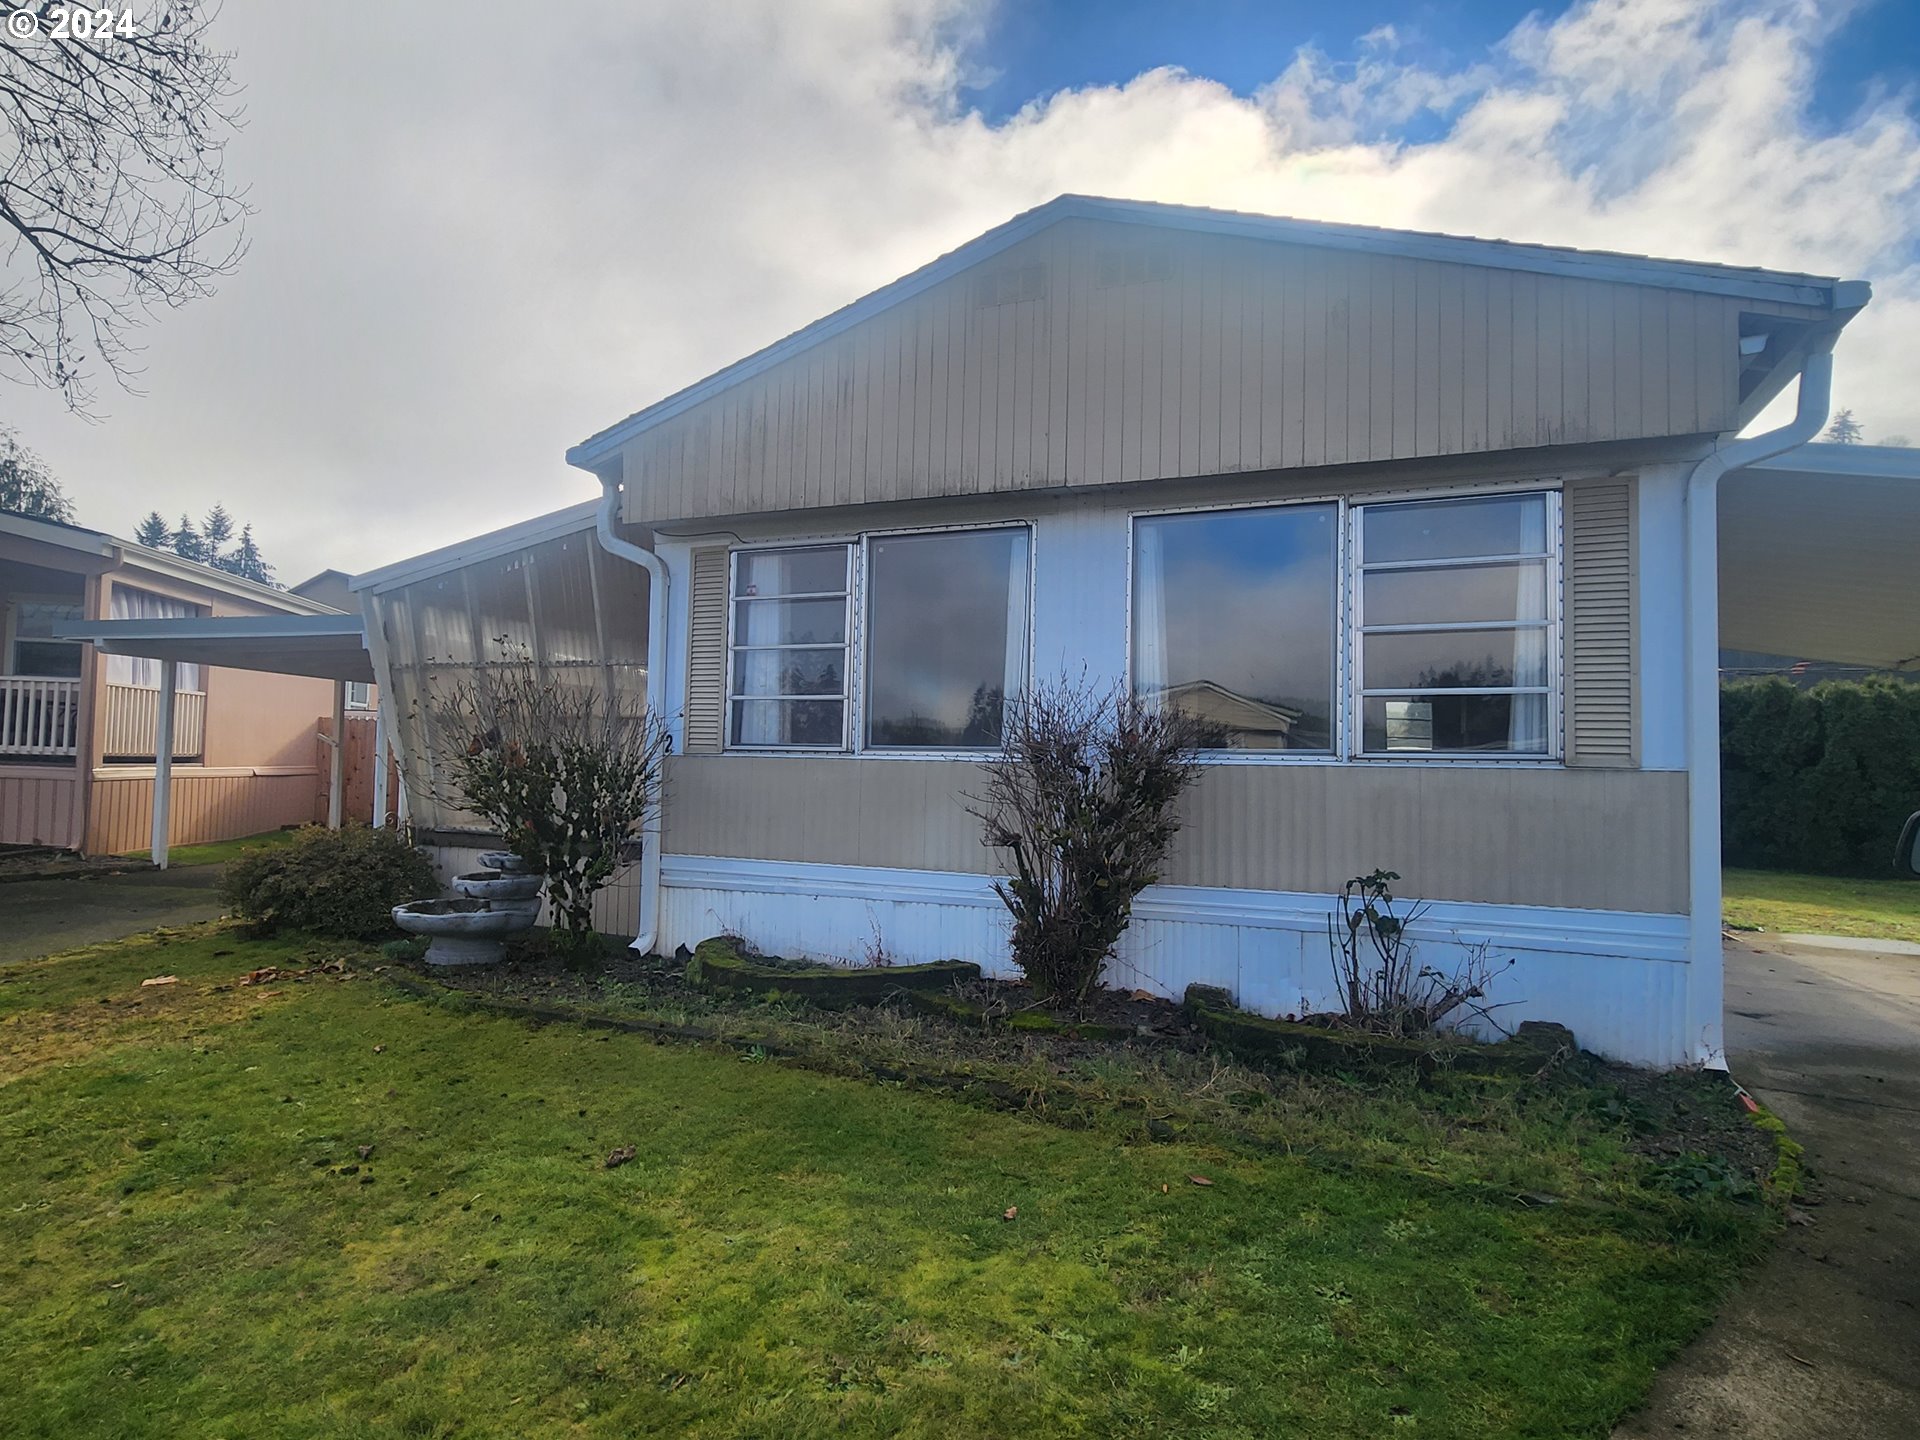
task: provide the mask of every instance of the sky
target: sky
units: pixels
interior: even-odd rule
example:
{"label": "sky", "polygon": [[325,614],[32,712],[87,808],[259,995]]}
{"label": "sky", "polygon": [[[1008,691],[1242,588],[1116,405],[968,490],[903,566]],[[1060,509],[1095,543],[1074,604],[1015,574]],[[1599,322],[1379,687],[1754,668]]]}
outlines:
{"label": "sky", "polygon": [[1574,5],[1099,0],[732,0],[708,5],[589,0],[550,9],[485,0],[379,7],[244,0],[218,17],[248,112],[229,158],[253,205],[247,258],[213,297],[159,315],[143,333],[136,394],[104,384],[97,418],[73,417],[52,394],[15,385],[0,392],[0,415],[51,463],[89,526],[127,533],[148,510],[199,515],[217,501],[248,523],[287,582],[328,566],[361,571],[595,495],[595,482],[562,462],[566,446],[1057,194],[1070,191],[1811,271],[1872,280],[1877,298],[1841,341],[1835,401],[1856,411],[1870,440],[1920,433],[1920,9],[1906,0],[1598,0]]}

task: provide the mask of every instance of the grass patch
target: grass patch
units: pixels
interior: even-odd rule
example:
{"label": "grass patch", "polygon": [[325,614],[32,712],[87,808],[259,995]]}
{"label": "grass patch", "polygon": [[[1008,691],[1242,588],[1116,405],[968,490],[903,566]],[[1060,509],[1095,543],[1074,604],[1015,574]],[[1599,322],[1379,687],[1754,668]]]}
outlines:
{"label": "grass patch", "polygon": [[1727,923],[1739,928],[1755,928],[1774,933],[1805,933],[1920,942],[1920,881],[1845,878],[1781,872],[1727,869],[1723,877],[1723,913]]}
{"label": "grass patch", "polygon": [[[1111,1099],[1068,1114],[1009,1113],[785,1064],[766,1054],[472,1014],[459,995],[423,1002],[373,979],[324,973],[239,985],[255,967],[305,968],[363,950],[286,938],[255,943],[212,925],[0,970],[0,1402],[10,1436],[683,1435],[1600,1436],[1648,1390],[1654,1368],[1701,1326],[1769,1223],[1760,1205],[1656,1189],[1630,1143],[1646,1109],[1584,1086],[1465,1081],[1438,1091],[1268,1080],[1190,1055],[1153,1076],[1095,1056],[1071,1080]],[[1154,1142],[1134,1096],[1183,1095],[1176,1131]],[[867,1044],[910,1043],[922,1019],[873,1020]],[[627,1144],[637,1158],[608,1170],[608,1152]]]}
{"label": "grass patch", "polygon": [[[278,847],[290,843],[299,832],[295,829],[280,829],[249,836],[200,844],[168,847],[168,865],[174,869],[227,863],[245,851]],[[151,859],[151,849],[127,852],[127,859]]]}

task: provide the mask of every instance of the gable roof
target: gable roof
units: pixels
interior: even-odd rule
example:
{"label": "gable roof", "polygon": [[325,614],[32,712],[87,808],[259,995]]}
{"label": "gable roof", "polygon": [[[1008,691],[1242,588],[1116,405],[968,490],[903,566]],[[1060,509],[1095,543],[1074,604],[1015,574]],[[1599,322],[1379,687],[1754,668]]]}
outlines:
{"label": "gable roof", "polygon": [[632,437],[797,354],[801,353],[1067,219],[1082,219],[1552,275],[1718,295],[1839,311],[1863,306],[1871,293],[1865,283],[1824,276],[1486,239],[1323,222],[1167,204],[1067,194],[1021,214],[905,276],[568,448],[567,463],[591,470],[611,457]]}

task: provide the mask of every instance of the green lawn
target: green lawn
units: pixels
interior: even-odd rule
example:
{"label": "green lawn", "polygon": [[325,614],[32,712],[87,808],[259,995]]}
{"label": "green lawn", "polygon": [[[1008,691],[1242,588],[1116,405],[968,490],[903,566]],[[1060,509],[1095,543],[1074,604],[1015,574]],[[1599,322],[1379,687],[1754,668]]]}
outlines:
{"label": "green lawn", "polygon": [[[248,943],[211,927],[0,969],[0,1409],[8,1437],[432,1436],[1384,1436],[1600,1436],[1648,1390],[1654,1368],[1699,1328],[1767,1227],[1761,1207],[1643,1189],[1621,1112],[1584,1090],[1496,1086],[1455,1096],[1290,1081],[1234,1099],[1232,1071],[1216,1086],[1247,1118],[1148,1142],[1138,1111],[1061,1122],[787,1066],[759,1055],[496,1018],[403,995],[372,975],[235,982],[255,966],[301,966],[345,951],[299,940]],[[627,1143],[638,1159],[609,1171],[603,1157]]]}
{"label": "green lawn", "polygon": [[[281,829],[244,837],[195,845],[168,846],[168,865],[175,868],[222,864],[233,859],[244,850],[277,847],[291,842],[298,831]],[[147,859],[151,857],[151,850],[129,852],[128,858]]]}
{"label": "green lawn", "polygon": [[1723,878],[1723,913],[1727,924],[1777,933],[1808,933],[1920,942],[1920,882],[1894,879],[1850,879],[1779,872],[1728,869]]}

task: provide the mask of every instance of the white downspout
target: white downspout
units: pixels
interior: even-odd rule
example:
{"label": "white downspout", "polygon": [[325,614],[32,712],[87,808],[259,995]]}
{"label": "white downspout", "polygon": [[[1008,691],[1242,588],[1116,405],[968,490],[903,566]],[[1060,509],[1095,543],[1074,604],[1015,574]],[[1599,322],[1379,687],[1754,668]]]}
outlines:
{"label": "white downspout", "polygon": [[[661,712],[658,691],[665,674],[664,658],[667,634],[668,570],[659,555],[616,534],[621,490],[618,480],[602,477],[603,495],[596,527],[598,542],[607,552],[643,566],[649,574],[649,628],[647,646],[647,706],[657,717]],[[652,951],[657,939],[662,830],[660,805],[657,798],[643,822],[639,932],[630,947],[644,954]]]}
{"label": "white downspout", "polygon": [[1794,419],[1781,428],[1719,446],[1693,468],[1686,487],[1686,689],[1689,837],[1689,893],[1690,916],[1687,1015],[1701,1042],[1701,1055],[1708,1068],[1724,1069],[1722,932],[1717,499],[1719,480],[1730,471],[1761,461],[1812,440],[1827,422],[1831,394],[1832,354],[1837,330],[1818,338],[1801,371]]}

